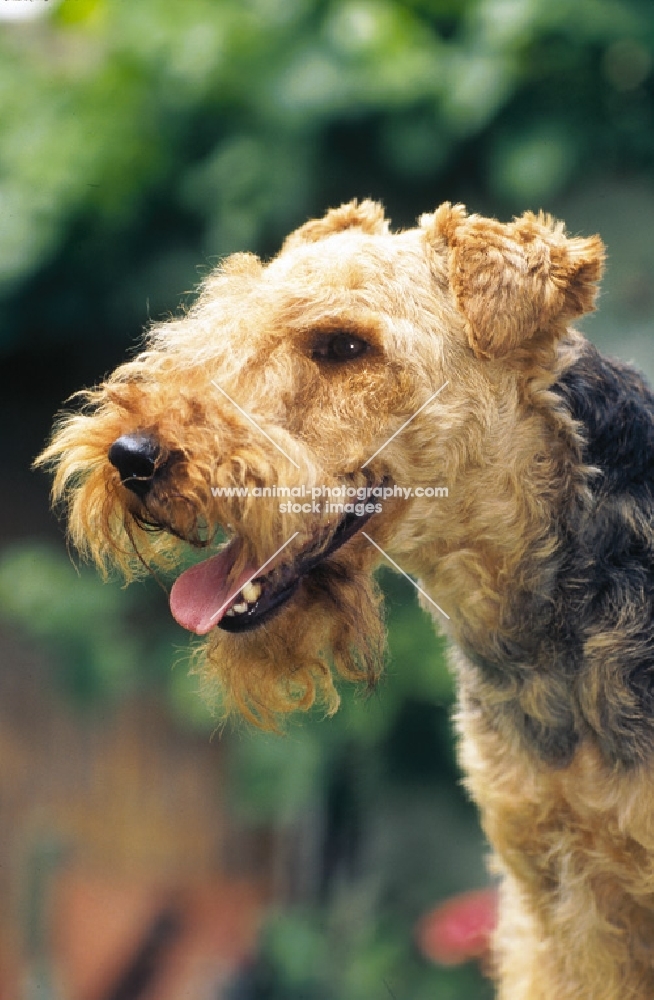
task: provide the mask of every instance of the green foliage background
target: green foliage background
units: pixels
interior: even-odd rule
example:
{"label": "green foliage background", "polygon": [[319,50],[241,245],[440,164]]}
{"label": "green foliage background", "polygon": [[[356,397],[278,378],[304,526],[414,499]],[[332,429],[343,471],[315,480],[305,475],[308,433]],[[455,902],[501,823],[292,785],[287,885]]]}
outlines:
{"label": "green foliage background", "polygon": [[[448,198],[505,217],[531,207],[561,212],[575,228],[608,233],[612,259],[601,317],[590,329],[599,341],[635,357],[652,372],[654,173],[654,10],[650,0],[80,0],[42,0],[46,16],[28,21],[0,20],[0,341],[5,379],[0,407],[7,438],[0,600],[4,620],[52,650],[54,683],[78,706],[115,704],[136,690],[156,692],[186,725],[211,730],[214,725],[182,668],[169,669],[184,640],[167,620],[158,592],[104,586],[86,569],[77,577],[45,516],[45,488],[24,473],[62,399],[116,364],[149,320],[171,312],[220,256],[243,248],[270,256],[293,226],[352,196],[382,199],[397,226]],[[357,874],[336,870],[326,890],[273,918],[265,936],[257,997],[368,1000],[374,996],[462,998],[485,995],[475,970],[444,972],[419,961],[411,949],[411,923],[438,898],[484,879],[481,840],[472,811],[457,786],[448,719],[453,693],[439,641],[417,607],[410,586],[388,576],[391,653],[389,676],[372,701],[346,694],[343,710],[334,720],[304,720],[285,739],[229,731],[233,809],[254,822],[286,823],[313,810],[330,817],[336,793],[347,794],[367,845]]]}

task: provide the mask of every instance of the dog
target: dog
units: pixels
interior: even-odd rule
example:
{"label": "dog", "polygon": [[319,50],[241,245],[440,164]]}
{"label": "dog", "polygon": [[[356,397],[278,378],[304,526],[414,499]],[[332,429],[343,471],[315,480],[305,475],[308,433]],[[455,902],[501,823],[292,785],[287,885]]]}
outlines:
{"label": "dog", "polygon": [[654,995],[654,505],[654,397],[635,369],[603,357],[570,323],[593,308],[605,254],[600,237],[568,237],[562,224],[529,212],[505,225],[446,202],[408,231],[392,232],[380,204],[354,201],[298,228],[269,263],[237,253],[210,274],[188,312],[151,329],[143,349],[61,417],[38,463],[54,469],[54,501],[66,503],[71,542],[106,573],[114,566],[129,580],[144,572],[176,573],[192,549],[208,555],[177,576],[171,591],[171,613],[188,630],[204,636],[202,676],[222,687],[225,706],[262,726],[275,727],[286,713],[321,702],[330,713],[338,706],[337,678],[375,685],[384,659],[384,628],[374,570],[383,560],[418,581],[421,603],[450,638],[458,691],[456,726],[464,782],[478,805],[501,883],[499,921],[493,944],[493,968],[500,1000],[650,1000]]}

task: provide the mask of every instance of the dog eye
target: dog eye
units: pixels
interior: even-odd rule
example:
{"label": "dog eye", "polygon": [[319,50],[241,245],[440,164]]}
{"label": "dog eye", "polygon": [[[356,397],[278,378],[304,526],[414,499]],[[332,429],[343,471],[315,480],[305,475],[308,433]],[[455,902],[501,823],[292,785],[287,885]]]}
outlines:
{"label": "dog eye", "polygon": [[354,335],[343,332],[339,332],[322,341],[313,348],[313,359],[331,362],[344,362],[356,359],[364,355],[369,349],[369,344],[364,340]]}

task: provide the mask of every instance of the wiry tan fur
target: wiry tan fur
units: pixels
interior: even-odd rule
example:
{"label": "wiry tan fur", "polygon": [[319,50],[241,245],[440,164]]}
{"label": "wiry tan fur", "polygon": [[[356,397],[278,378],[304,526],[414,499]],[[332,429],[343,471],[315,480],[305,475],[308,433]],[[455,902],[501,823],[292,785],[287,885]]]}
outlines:
{"label": "wiry tan fur", "polygon": [[[557,511],[590,509],[592,472],[582,460],[583,434],[553,386],[580,358],[585,341],[568,323],[592,307],[604,253],[599,238],[573,239],[548,216],[528,214],[505,225],[445,203],[408,232],[391,233],[378,204],[353,202],[301,227],[268,265],[249,255],[232,256],[208,278],[188,314],[151,330],[144,351],[84,398],[86,410],[63,417],[39,462],[55,468],[54,499],[67,502],[71,541],[106,572],[115,565],[128,580],[150,568],[166,572],[178,566],[189,543],[211,549],[223,532],[240,536],[243,550],[232,575],[248,563],[261,564],[296,531],[282,558],[289,565],[309,546],[318,552],[329,544],[339,519],[279,513],[276,504],[213,497],[211,486],[394,483],[410,487],[447,485],[449,498],[388,501],[365,530],[448,613],[448,622],[424,601],[459,650],[454,659],[460,686],[461,761],[505,880],[495,960],[501,1000],[645,1000],[654,996],[654,804],[649,770],[612,763],[601,747],[606,716],[596,710],[601,671],[590,669],[579,677],[573,700],[565,672],[548,671],[547,652],[518,676],[492,667],[528,635],[509,597],[551,600],[554,560],[562,542],[555,526]],[[339,702],[332,673],[374,684],[383,654],[384,631],[373,571],[382,557],[360,532],[326,561],[270,622],[251,632],[235,635],[214,628],[202,653],[205,676],[220,680],[227,704],[261,725],[274,725],[279,715],[321,700],[333,711]],[[172,471],[145,504],[147,519],[168,530],[153,532],[143,526],[144,505],[123,486],[106,453],[120,434],[154,434]],[[324,364],[314,353],[315,344],[339,330],[363,339],[370,347],[364,356],[342,364]],[[563,762],[549,760],[548,734],[562,729],[579,739]],[[297,464],[297,469],[212,385],[213,378]],[[406,426],[362,469],[371,455],[407,421]],[[413,415],[446,381],[448,385],[412,420]]]}

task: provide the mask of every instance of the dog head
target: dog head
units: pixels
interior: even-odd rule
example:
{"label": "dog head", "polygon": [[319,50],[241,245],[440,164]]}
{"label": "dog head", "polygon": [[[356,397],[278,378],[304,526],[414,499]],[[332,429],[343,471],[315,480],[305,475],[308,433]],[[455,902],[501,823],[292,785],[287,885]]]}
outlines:
{"label": "dog head", "polygon": [[346,677],[374,682],[383,656],[384,634],[373,570],[385,551],[403,559],[406,570],[420,573],[462,535],[455,506],[428,504],[423,490],[460,477],[462,468],[479,461],[481,414],[493,406],[498,358],[518,372],[526,355],[546,366],[569,318],[590,307],[601,254],[593,241],[570,241],[548,219],[527,216],[506,227],[445,205],[411,231],[391,234],[378,204],[346,204],[297,230],[268,265],[251,255],[234,255],[208,277],[189,313],[151,329],[143,350],[81,399],[82,410],[64,415],[38,463],[55,469],[54,499],[66,501],[72,543],[105,571],[115,565],[128,580],[147,569],[180,574],[189,546],[208,554],[178,576],[171,590],[171,612],[185,628],[208,637],[203,653],[209,674],[218,672],[230,703],[260,724],[270,724],[278,713],[310,706],[319,695],[333,709],[337,703],[331,666]]}

